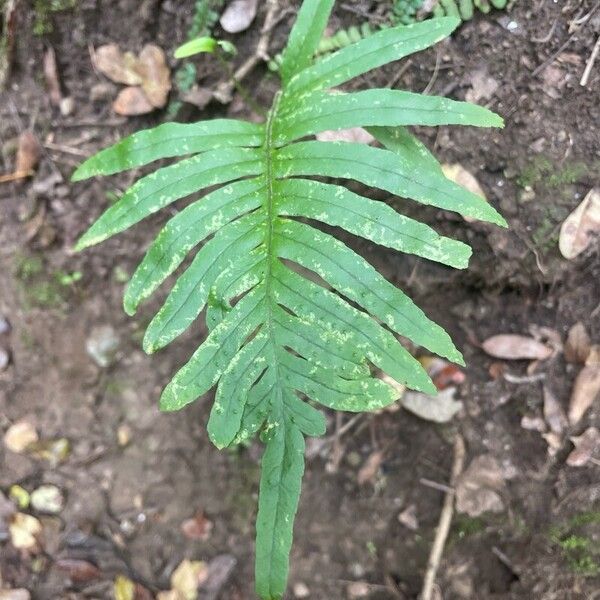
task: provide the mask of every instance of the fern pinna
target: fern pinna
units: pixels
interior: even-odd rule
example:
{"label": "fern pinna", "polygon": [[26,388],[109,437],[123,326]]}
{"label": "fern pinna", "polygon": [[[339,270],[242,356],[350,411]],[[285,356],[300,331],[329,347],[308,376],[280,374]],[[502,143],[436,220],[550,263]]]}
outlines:
{"label": "fern pinna", "polygon": [[[219,449],[237,444],[259,433],[266,447],[262,460],[256,546],[256,589],[262,599],[281,598],[285,591],[293,527],[304,467],[304,437],[324,434],[327,422],[317,405],[343,411],[373,411],[395,401],[395,391],[377,375],[382,373],[411,388],[434,394],[435,388],[423,368],[397,339],[398,335],[460,364],[463,358],[443,329],[428,319],[412,301],[345,244],[305,220],[337,226],[374,243],[464,269],[472,252],[466,244],[439,235],[428,226],[401,215],[384,203],[360,196],[338,183],[325,183],[321,179],[351,180],[465,216],[504,225],[504,220],[487,202],[445,178],[437,161],[404,126],[453,124],[502,127],[502,120],[484,107],[384,88],[347,93],[331,90],[364,73],[428,47],[449,35],[460,22],[452,17],[384,30],[312,63],[335,0],[305,0],[285,49],[280,73],[283,83],[263,125],[224,119],[188,124],[168,123],[133,135],[89,159],[73,174],[74,181],[135,168],[163,158],[192,155],[140,179],[90,227],[77,244],[79,250],[107,239],[173,202],[210,186],[216,189],[187,206],[167,223],[150,247],[125,290],[124,308],[130,315],[180,266],[188,252],[200,247],[146,331],[143,348],[149,353],[163,348],[193,324],[205,308],[209,335],[163,391],[159,405],[166,411],[179,410],[217,386],[208,426],[209,437]],[[305,139],[322,130],[367,126],[383,147]],[[321,284],[303,276],[298,265],[319,275]]]}

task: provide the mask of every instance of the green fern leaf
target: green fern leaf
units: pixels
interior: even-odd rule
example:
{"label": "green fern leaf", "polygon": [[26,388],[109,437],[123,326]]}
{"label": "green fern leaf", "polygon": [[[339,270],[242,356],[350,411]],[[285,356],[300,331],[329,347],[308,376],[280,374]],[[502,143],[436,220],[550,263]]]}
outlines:
{"label": "green fern leaf", "polygon": [[[371,90],[349,93],[329,90],[361,74],[430,46],[451,33],[460,21],[452,17],[384,30],[313,63],[313,58],[334,2],[330,0],[305,0],[282,58],[283,89],[276,96],[264,125],[221,119],[193,124],[167,124],[129,137],[85,162],[74,174],[74,180],[120,172],[166,158],[184,158],[139,179],[79,240],[78,250],[96,244],[128,228],[175,201],[213,188],[166,222],[127,285],[123,306],[130,315],[180,267],[188,253],[197,252],[187,268],[180,273],[166,300],[145,331],[144,350],[158,351],[188,329],[204,311],[209,334],[187,363],[181,367],[162,393],[159,406],[166,411],[180,410],[217,386],[208,424],[209,439],[220,449],[260,435],[265,443],[257,524],[256,587],[261,599],[281,598],[285,592],[289,554],[303,471],[304,436],[323,435],[326,421],[318,406],[353,412],[381,409],[396,400],[395,390],[376,374],[380,372],[413,389],[431,393],[436,390],[424,369],[398,340],[400,336],[462,365],[462,357],[445,331],[431,320],[405,295],[348,246],[309,223],[318,222],[340,228],[380,245],[458,268],[466,268],[472,250],[463,243],[439,235],[431,227],[400,214],[386,204],[350,192],[342,182],[352,180],[425,204],[505,226],[505,222],[490,204],[445,178],[435,158],[403,126],[452,124],[502,127],[502,119],[486,109],[460,102],[391,90]],[[366,126],[384,147],[309,141],[302,139],[325,130]],[[324,177],[336,179],[338,183],[320,181]]]}

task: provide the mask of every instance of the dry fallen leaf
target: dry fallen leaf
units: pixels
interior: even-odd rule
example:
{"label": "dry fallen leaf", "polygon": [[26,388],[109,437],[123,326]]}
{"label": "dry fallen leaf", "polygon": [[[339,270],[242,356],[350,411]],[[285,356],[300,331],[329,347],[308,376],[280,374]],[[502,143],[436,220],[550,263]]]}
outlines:
{"label": "dry fallen leaf", "polygon": [[19,589],[0,590],[0,600],[30,600],[31,596],[29,591],[23,588],[17,588]]}
{"label": "dry fallen leaf", "polygon": [[[475,176],[460,164],[456,162],[456,164],[442,164],[442,170],[446,178],[463,187],[487,201],[487,198],[484,192]],[[464,217],[465,221],[472,223],[476,221],[476,219],[471,217]]]}
{"label": "dry fallen leaf", "polygon": [[38,139],[32,131],[26,130],[19,137],[19,141],[16,159],[15,173],[30,174],[34,171],[38,164],[41,154],[41,148]]}
{"label": "dry fallen leaf", "polygon": [[52,47],[48,47],[44,55],[43,62],[43,71],[46,83],[46,86],[51,104],[58,107],[61,103],[62,99],[62,95],[55,53]]}
{"label": "dry fallen leaf", "polygon": [[135,589],[136,587],[134,582],[126,577],[121,575],[118,575],[114,582],[113,589],[113,593],[115,600],[135,600]]}
{"label": "dry fallen leaf", "polygon": [[456,508],[458,512],[465,513],[472,517],[476,517],[486,512],[500,512],[505,508],[499,493],[504,489],[504,479],[500,465],[492,455],[483,455],[474,459],[469,466],[459,477],[456,486]]}
{"label": "dry fallen leaf", "polygon": [[489,355],[497,358],[513,360],[525,359],[532,360],[543,360],[549,358],[553,352],[548,346],[529,337],[513,334],[499,334],[491,337],[484,341],[482,345],[483,350]]}
{"label": "dry fallen leaf", "polygon": [[359,127],[336,130],[326,130],[316,134],[316,139],[320,141],[329,142],[345,142],[371,144],[375,139],[370,133],[363,128]]}
{"label": "dry fallen leaf", "polygon": [[594,427],[590,427],[580,436],[569,438],[576,447],[569,455],[566,461],[569,466],[577,467],[584,466],[591,460],[600,466],[600,436],[600,431]]}
{"label": "dry fallen leaf", "polygon": [[403,395],[400,401],[404,408],[423,419],[439,423],[445,423],[450,421],[463,407],[463,402],[454,400],[456,392],[456,387],[448,387],[434,396],[426,394],[420,392],[408,391]]}
{"label": "dry fallen leaf", "polygon": [[591,342],[585,326],[582,322],[578,322],[571,327],[568,333],[567,340],[564,347],[564,354],[567,362],[574,363],[585,363],[589,355],[591,347]]}
{"label": "dry fallen leaf", "polygon": [[227,33],[238,33],[247,29],[255,18],[257,11],[258,0],[232,0],[220,18],[220,25]]}
{"label": "dry fallen leaf", "polygon": [[63,558],[56,560],[55,565],[60,571],[64,572],[71,581],[77,583],[83,583],[100,578],[103,575],[96,565],[84,560],[78,559]]}
{"label": "dry fallen leaf", "polygon": [[578,423],[586,412],[590,407],[600,392],[600,350],[597,346],[593,346],[584,366],[576,378],[571,395],[568,415],[570,424],[574,425]]}
{"label": "dry fallen leaf", "polygon": [[412,531],[417,531],[419,527],[419,524],[417,516],[416,506],[415,504],[411,504],[398,515],[398,521],[403,525]]}
{"label": "dry fallen leaf", "polygon": [[378,473],[384,457],[384,453],[381,451],[375,451],[368,457],[363,465],[360,469],[357,476],[357,481],[359,485],[364,485],[367,483],[374,481]]}
{"label": "dry fallen leaf", "polygon": [[34,426],[27,420],[20,420],[9,427],[4,436],[4,443],[7,448],[13,452],[18,453],[22,453],[31,445],[38,441],[38,435]]}
{"label": "dry fallen leaf", "polygon": [[165,52],[159,47],[152,44],[147,44],[142,50],[139,57],[139,70],[142,75],[142,81],[141,86],[150,103],[156,108],[161,108],[166,105],[169,93],[171,89],[170,71],[166,61]]}
{"label": "dry fallen leaf", "polygon": [[206,517],[203,511],[198,511],[194,517],[184,521],[181,526],[182,533],[188,538],[194,540],[205,540],[209,539],[213,528],[213,522]]}
{"label": "dry fallen leaf", "polygon": [[585,197],[579,205],[567,218],[564,222],[561,227],[559,238],[559,248],[562,255],[569,260],[573,259],[583,252],[589,245],[594,237],[600,234],[600,188],[593,188]]}
{"label": "dry fallen leaf", "polygon": [[24,513],[15,513],[12,518],[9,525],[10,538],[13,546],[18,549],[33,551],[38,550],[38,539],[42,531],[42,526],[39,520],[32,516]]}
{"label": "dry fallen leaf", "polygon": [[172,590],[176,592],[181,596],[182,600],[195,600],[198,596],[198,589],[201,584],[205,582],[208,576],[208,569],[206,563],[202,561],[191,561],[186,559],[176,568],[171,577],[171,582]]}
{"label": "dry fallen leaf", "polygon": [[561,434],[568,427],[568,421],[560,403],[552,391],[547,386],[543,386],[544,398],[543,408],[544,418],[551,431],[557,434]]}
{"label": "dry fallen leaf", "polygon": [[93,61],[95,68],[116,83],[120,83],[131,86],[141,85],[142,81],[142,76],[138,71],[139,64],[137,59],[134,54],[130,52],[122,53],[117,44],[107,44],[96,49],[93,55]]}
{"label": "dry fallen leaf", "polygon": [[127,87],[120,92],[113,104],[113,109],[117,114],[127,116],[133,116],[145,114],[152,112],[155,108],[144,92],[141,87]]}

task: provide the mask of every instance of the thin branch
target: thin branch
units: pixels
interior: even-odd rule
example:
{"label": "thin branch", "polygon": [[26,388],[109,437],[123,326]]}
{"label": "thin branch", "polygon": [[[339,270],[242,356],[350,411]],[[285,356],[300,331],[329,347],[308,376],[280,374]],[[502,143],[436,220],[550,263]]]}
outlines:
{"label": "thin branch", "polygon": [[427,569],[420,598],[422,600],[432,600],[435,581],[437,573],[450,527],[454,512],[455,486],[458,478],[463,471],[465,458],[465,444],[461,435],[457,433],[454,445],[454,455],[450,483],[452,488],[447,491],[444,501],[444,503],[431,552],[429,557]]}

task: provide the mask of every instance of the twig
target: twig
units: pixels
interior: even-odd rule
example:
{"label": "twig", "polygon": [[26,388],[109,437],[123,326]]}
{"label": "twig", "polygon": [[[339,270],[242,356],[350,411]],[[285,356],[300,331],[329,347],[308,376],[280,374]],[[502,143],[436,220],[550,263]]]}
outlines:
{"label": "twig", "polygon": [[[451,489],[447,493],[444,500],[444,503],[431,552],[429,557],[427,569],[421,593],[420,600],[431,600],[434,588],[435,580],[452,520],[454,509],[455,490]],[[465,458],[465,444],[461,435],[457,433],[454,444],[454,455],[450,482],[451,486],[455,486],[458,478],[463,471]]]}
{"label": "twig", "polygon": [[0,175],[0,183],[4,183],[11,182],[19,180],[24,179],[32,175],[34,173],[31,171],[18,171],[13,173],[4,175]]}
{"label": "twig", "polygon": [[71,147],[50,142],[46,142],[42,145],[47,149],[52,150],[84,158],[88,158],[90,153]]}
{"label": "twig", "polygon": [[268,51],[272,33],[279,20],[275,17],[279,8],[277,0],[267,0],[267,14],[261,31],[261,35],[255,50],[253,54],[238,68],[229,80],[219,85],[213,95],[219,101],[225,104],[231,101],[233,92],[237,84],[243,80],[254,68],[261,60],[268,61]]}
{"label": "twig", "polygon": [[573,32],[564,43],[547,59],[534,70],[530,76],[535,77],[540,73],[548,66],[554,62],[555,60],[571,43],[584,26],[589,22],[591,18],[600,6],[600,2],[598,2],[584,18],[581,23],[581,27]]}
{"label": "twig", "polygon": [[580,82],[581,87],[586,87],[593,68],[595,62],[598,55],[600,51],[600,35],[599,35],[596,42],[592,52],[589,58]]}
{"label": "twig", "polygon": [[419,482],[420,484],[433,489],[447,493],[454,492],[454,488],[450,486],[433,481],[426,478],[420,478]]}

